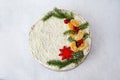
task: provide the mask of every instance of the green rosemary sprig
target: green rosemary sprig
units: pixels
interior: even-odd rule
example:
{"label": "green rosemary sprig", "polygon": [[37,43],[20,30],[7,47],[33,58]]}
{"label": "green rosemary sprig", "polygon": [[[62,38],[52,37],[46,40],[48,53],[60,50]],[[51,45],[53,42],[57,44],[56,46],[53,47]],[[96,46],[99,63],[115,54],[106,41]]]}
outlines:
{"label": "green rosemary sprig", "polygon": [[71,41],[75,41],[76,42],[75,38],[74,40],[70,35],[68,38],[68,41],[73,42]]}
{"label": "green rosemary sprig", "polygon": [[87,34],[86,32],[83,37],[83,40],[87,39],[89,36],[88,32]]}
{"label": "green rosemary sprig", "polygon": [[68,30],[63,33],[65,35],[71,34],[73,34],[77,33],[73,30]]}
{"label": "green rosemary sprig", "polygon": [[70,12],[70,14],[74,20],[74,16],[73,12]]}
{"label": "green rosemary sprig", "polygon": [[65,16],[63,12],[60,10],[62,9],[54,8],[54,10],[56,13],[57,14],[62,17],[65,18]]}
{"label": "green rosemary sprig", "polygon": [[47,62],[50,66],[51,65],[58,66],[60,69],[72,63],[78,64],[82,59],[84,56],[83,51],[79,51],[74,53],[73,54],[73,58],[68,60],[63,61],[59,60],[51,60]]}
{"label": "green rosemary sprig", "polygon": [[74,63],[78,64],[82,59],[84,56],[83,51],[77,51],[79,52],[74,52],[73,55]]}
{"label": "green rosemary sprig", "polygon": [[74,16],[72,12],[70,12],[70,14],[66,12],[64,12],[60,9],[56,8],[54,8],[54,10],[56,13],[57,14],[63,18],[70,19],[74,19]]}
{"label": "green rosemary sprig", "polygon": [[66,11],[64,15],[66,19],[74,19],[73,13],[71,11],[69,15]]}
{"label": "green rosemary sprig", "polygon": [[51,16],[52,18],[53,12],[51,12],[53,11],[49,12],[41,19],[44,21],[48,20]]}
{"label": "green rosemary sprig", "polygon": [[60,15],[55,12],[54,12],[52,16],[57,17],[55,18],[63,19],[64,17]]}
{"label": "green rosemary sprig", "polygon": [[79,28],[81,30],[83,30],[87,28],[89,24],[88,22],[85,23],[80,25]]}
{"label": "green rosemary sprig", "polygon": [[69,12],[64,12],[60,9],[56,8],[54,8],[54,10],[46,14],[42,19],[44,21],[48,20],[49,18],[53,16],[60,19],[66,18],[67,19],[74,19],[74,14],[72,12],[68,13]]}
{"label": "green rosemary sprig", "polygon": [[74,60],[72,59],[63,61],[59,60],[51,60],[47,62],[49,65],[59,66],[57,67],[62,68],[74,62]]}

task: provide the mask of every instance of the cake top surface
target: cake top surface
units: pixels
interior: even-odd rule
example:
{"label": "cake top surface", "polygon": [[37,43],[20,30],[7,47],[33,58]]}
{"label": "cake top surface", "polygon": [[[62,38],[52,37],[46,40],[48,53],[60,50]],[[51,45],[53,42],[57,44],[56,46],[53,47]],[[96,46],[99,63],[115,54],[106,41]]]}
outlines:
{"label": "cake top surface", "polygon": [[34,57],[42,64],[46,67],[47,67],[54,70],[68,70],[73,68],[77,66],[85,59],[89,52],[91,44],[91,41],[89,29],[89,25],[87,21],[79,15],[73,12],[67,10],[59,9],[55,8],[55,9],[49,12],[45,15],[44,15],[42,19],[41,19],[36,23],[35,23],[31,29],[29,36],[29,41],[31,50]]}

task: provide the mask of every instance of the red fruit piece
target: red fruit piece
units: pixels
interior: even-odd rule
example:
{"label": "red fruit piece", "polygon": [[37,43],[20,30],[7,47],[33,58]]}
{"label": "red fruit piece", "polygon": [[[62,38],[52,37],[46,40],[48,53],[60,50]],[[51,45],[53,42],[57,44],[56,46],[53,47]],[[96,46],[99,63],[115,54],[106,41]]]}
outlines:
{"label": "red fruit piece", "polygon": [[74,31],[78,33],[79,29],[78,27],[74,26]]}
{"label": "red fruit piece", "polygon": [[83,39],[80,40],[79,39],[76,45],[78,47],[83,43]]}
{"label": "red fruit piece", "polygon": [[61,54],[60,52],[59,56],[62,56],[62,60],[66,59],[73,58],[73,54],[72,56],[73,51],[69,48],[71,47],[68,47],[64,46],[63,49],[60,49]]}
{"label": "red fruit piece", "polygon": [[70,21],[70,19],[65,19],[64,22],[66,24],[68,24]]}

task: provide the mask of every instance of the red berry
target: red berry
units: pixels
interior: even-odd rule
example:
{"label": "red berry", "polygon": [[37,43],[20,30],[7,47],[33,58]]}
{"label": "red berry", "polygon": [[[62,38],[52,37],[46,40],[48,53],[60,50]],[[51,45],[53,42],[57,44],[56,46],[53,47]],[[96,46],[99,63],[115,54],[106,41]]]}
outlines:
{"label": "red berry", "polygon": [[76,46],[78,47],[83,43],[83,39],[80,40],[79,39]]}
{"label": "red berry", "polygon": [[78,33],[79,29],[78,27],[74,26],[74,31]]}
{"label": "red berry", "polygon": [[70,19],[65,19],[64,22],[66,24],[68,24],[70,21]]}

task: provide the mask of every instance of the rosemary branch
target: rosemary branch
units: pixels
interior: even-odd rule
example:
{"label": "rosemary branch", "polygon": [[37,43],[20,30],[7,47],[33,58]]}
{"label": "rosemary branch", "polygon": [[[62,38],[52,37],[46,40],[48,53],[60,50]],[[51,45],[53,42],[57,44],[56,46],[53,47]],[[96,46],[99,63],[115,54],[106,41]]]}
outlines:
{"label": "rosemary branch", "polygon": [[75,41],[76,42],[75,38],[74,40],[70,35],[68,38],[68,41],[72,42]]}
{"label": "rosemary branch", "polygon": [[83,40],[86,40],[89,36],[88,32],[87,34],[86,32],[83,37]]}
{"label": "rosemary branch", "polygon": [[69,34],[73,34],[77,33],[73,30],[68,30],[63,33],[65,35]]}
{"label": "rosemary branch", "polygon": [[49,12],[41,19],[44,21],[48,20],[49,18],[53,16],[60,19],[66,18],[67,19],[74,19],[74,14],[72,12],[68,13],[70,12],[65,12],[60,9],[56,8],[54,8],[54,10],[50,12]]}
{"label": "rosemary branch", "polygon": [[73,54],[73,58],[68,60],[63,61],[59,60],[51,60],[47,62],[50,66],[51,65],[58,66],[60,69],[72,63],[78,64],[82,59],[84,56],[83,51],[79,51],[74,53]]}
{"label": "rosemary branch", "polygon": [[53,12],[51,12],[53,11],[49,12],[41,19],[44,21],[48,20],[51,16],[52,18]]}
{"label": "rosemary branch", "polygon": [[88,22],[85,23],[80,25],[79,28],[81,30],[83,30],[87,28],[89,24]]}

